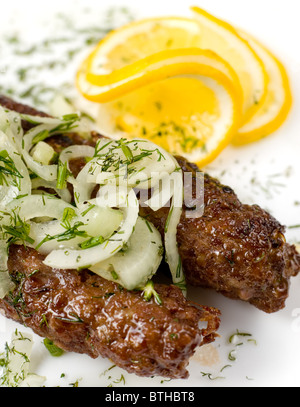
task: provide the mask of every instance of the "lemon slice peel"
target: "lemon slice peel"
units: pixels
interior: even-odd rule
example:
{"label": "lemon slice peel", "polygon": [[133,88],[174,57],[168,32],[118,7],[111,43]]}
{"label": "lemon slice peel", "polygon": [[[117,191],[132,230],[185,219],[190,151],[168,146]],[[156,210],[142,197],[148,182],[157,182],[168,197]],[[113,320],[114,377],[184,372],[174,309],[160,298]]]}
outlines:
{"label": "lemon slice peel", "polygon": [[293,105],[293,97],[289,77],[286,68],[282,63],[268,48],[263,45],[255,38],[244,31],[240,31],[243,36],[249,41],[256,51],[261,57],[266,67],[268,75],[268,80],[267,97],[259,105],[258,110],[253,117],[240,128],[233,140],[233,145],[242,145],[258,141],[270,135],[280,128],[286,120],[290,112]]}
{"label": "lemon slice peel", "polygon": [[80,70],[78,71],[76,83],[79,90],[88,100],[95,102],[105,103],[118,98],[145,85],[178,76],[186,75],[201,76],[209,76],[223,83],[226,87],[235,89],[236,97],[241,102],[242,96],[242,92],[239,81],[235,72],[228,63],[212,52],[207,50],[200,50],[195,48],[189,49],[163,51],[127,67],[123,68],[122,72],[116,72],[106,79],[101,75],[88,74],[88,63],[93,54],[83,63]]}
{"label": "lemon slice peel", "polygon": [[[217,49],[213,48],[216,53],[232,65],[239,77],[244,93],[244,103],[243,107],[244,119],[246,123],[255,113],[258,109],[258,103],[262,103],[265,99],[267,95],[267,86],[268,76],[263,62],[247,41],[245,40],[231,24],[214,16],[197,6],[193,6],[191,9],[195,17],[202,26],[215,33],[224,39],[228,38],[227,44],[227,48],[216,45]],[[243,62],[242,66],[239,70],[239,64],[235,63],[237,55],[239,62]],[[251,82],[251,90],[249,88]]]}

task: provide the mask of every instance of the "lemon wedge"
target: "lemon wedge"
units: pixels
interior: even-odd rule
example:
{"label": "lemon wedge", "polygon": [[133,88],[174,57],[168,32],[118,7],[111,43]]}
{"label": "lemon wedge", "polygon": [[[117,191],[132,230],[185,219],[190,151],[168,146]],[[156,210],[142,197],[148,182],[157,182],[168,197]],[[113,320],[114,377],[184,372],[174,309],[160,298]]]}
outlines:
{"label": "lemon wedge", "polygon": [[233,136],[237,131],[241,123],[242,90],[234,70],[223,60],[213,52],[193,48],[163,51],[135,62],[131,66],[126,68],[126,74],[115,71],[114,81],[108,84],[104,81],[102,76],[93,78],[94,85],[87,80],[87,64],[92,61],[86,60],[78,74],[77,81],[78,87],[87,99],[95,101],[102,101],[99,105],[99,126],[101,131],[107,134],[130,138],[146,138],[161,146],[174,154],[180,154],[201,166],[205,165],[213,160],[231,141]]}
{"label": "lemon wedge", "polygon": [[237,145],[241,145],[257,141],[269,135],[278,129],[285,121],[292,107],[292,93],[287,72],[280,60],[263,45],[259,41],[243,31],[239,31],[241,36],[247,40],[251,46],[260,57],[264,64],[268,75],[267,96],[261,103],[257,102],[258,109],[251,119],[239,129],[233,140],[233,144]]}

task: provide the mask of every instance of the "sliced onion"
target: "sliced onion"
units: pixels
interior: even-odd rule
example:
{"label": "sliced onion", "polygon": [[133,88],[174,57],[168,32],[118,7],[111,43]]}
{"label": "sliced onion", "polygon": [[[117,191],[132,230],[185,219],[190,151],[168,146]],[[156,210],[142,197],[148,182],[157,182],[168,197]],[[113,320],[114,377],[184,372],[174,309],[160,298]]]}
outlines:
{"label": "sliced onion", "polygon": [[[57,165],[43,165],[33,159],[30,154],[30,150],[32,149],[33,145],[34,138],[38,135],[43,132],[49,132],[49,137],[58,134],[64,133],[65,131],[69,131],[75,127],[78,132],[80,130],[80,126],[79,117],[75,116],[75,122],[73,117],[63,117],[62,119],[52,118],[44,118],[32,116],[24,115],[22,117],[26,120],[30,121],[36,124],[41,123],[34,127],[25,134],[23,138],[22,149],[22,154],[25,161],[28,167],[36,174],[47,181],[52,181],[57,179]],[[70,126],[76,122],[76,125]],[[69,123],[70,127],[67,127]],[[65,126],[65,129],[62,127]]]}
{"label": "sliced onion", "polygon": [[[30,226],[29,236],[35,243],[28,243],[28,246],[35,247],[39,244],[35,242],[36,236],[32,236],[34,232],[32,229],[32,224],[27,222],[31,219],[38,218],[45,218],[62,219],[65,208],[72,208],[74,207],[60,199],[44,195],[29,195],[20,199],[14,200],[7,205],[6,209],[3,213],[2,225],[7,226],[13,226],[12,219],[17,216],[24,222]],[[6,250],[8,249],[8,243],[3,240],[2,241]]]}
{"label": "sliced onion", "polygon": [[172,199],[172,202],[168,217],[166,222],[164,239],[165,243],[166,256],[166,260],[169,266],[172,275],[172,279],[174,284],[179,286],[185,294],[186,290],[185,277],[183,271],[181,258],[178,250],[177,239],[177,228],[182,214],[183,196],[183,175],[181,170],[173,173],[174,185],[174,191]]}
{"label": "sliced onion", "polygon": [[5,240],[1,239],[0,242],[0,271],[4,271],[7,270],[7,263],[8,257],[7,244]]}
{"label": "sliced onion", "polygon": [[47,181],[52,181],[57,179],[57,164],[48,165],[44,165],[34,160],[34,158],[30,155],[30,151],[33,146],[33,140],[35,136],[42,132],[52,130],[50,125],[43,124],[38,126],[37,126],[30,130],[26,133],[23,139],[22,152],[23,157],[27,165],[30,170],[41,178]]}
{"label": "sliced onion", "polygon": [[93,167],[97,162],[97,159],[93,159],[87,163],[79,173],[76,178],[75,182],[73,182],[74,191],[74,195],[76,206],[83,202],[90,200],[93,191],[96,185],[96,181],[92,173]]}
{"label": "sliced onion", "polygon": [[9,271],[0,271],[0,299],[2,299],[10,292],[14,290],[15,286],[15,285],[12,281],[8,272]]}
{"label": "sliced onion", "polygon": [[46,380],[46,378],[45,376],[41,376],[33,373],[28,373],[27,377],[22,381],[18,387],[20,388],[29,387],[29,388],[34,387],[34,388],[41,387],[43,386]]}
{"label": "sliced onion", "polygon": [[[172,158],[166,151],[154,144],[143,139],[137,139],[130,141],[124,142],[123,148],[120,141],[114,140],[100,139],[97,144],[96,151],[97,156],[92,159],[79,173],[74,183],[74,192],[77,205],[91,198],[91,195],[96,185],[112,184],[129,188],[149,189],[158,185],[160,180],[168,174],[172,173],[176,168],[176,164]],[[128,147],[127,153],[127,157],[123,149]],[[132,154],[132,164],[129,159]]]}
{"label": "sliced onion", "polygon": [[8,203],[15,199],[19,194],[19,188],[12,185],[8,186],[4,185],[1,185],[0,188],[0,209],[3,210],[4,210]]}
{"label": "sliced onion", "polygon": [[61,124],[61,119],[57,117],[47,117],[35,115],[35,116],[27,114],[20,114],[20,116],[23,120],[33,124],[35,125],[44,124],[49,125],[54,128],[55,127]]}
{"label": "sliced onion", "polygon": [[22,143],[23,133],[24,133],[21,124],[21,119],[19,114],[13,111],[10,111],[0,106],[0,131],[4,132],[7,136],[18,152],[20,152]]}
{"label": "sliced onion", "polygon": [[91,146],[85,145],[74,145],[64,149],[60,154],[60,159],[62,163],[68,162],[73,159],[83,157],[92,157],[94,156],[95,148]]}
{"label": "sliced onion", "polygon": [[138,217],[134,230],[126,246],[114,256],[91,267],[90,270],[104,278],[118,283],[129,290],[144,287],[147,282],[156,272],[162,260],[162,242],[160,234],[154,226],[142,218]]}
{"label": "sliced onion", "polygon": [[[104,239],[108,239],[119,227],[123,219],[122,212],[118,210],[109,208],[103,208],[96,206],[89,207],[86,205],[82,215],[75,207],[76,216],[70,221],[70,228],[77,222],[81,222],[83,225],[78,228],[79,231],[84,231],[90,237],[98,237],[100,234]],[[43,254],[50,254],[53,250],[64,249],[68,249],[77,250],[82,242],[86,241],[87,237],[76,236],[69,240],[65,240],[59,241],[54,239],[44,242],[40,247],[41,241],[42,243],[47,236],[55,236],[63,234],[67,229],[62,224],[62,220],[57,220],[40,223],[31,222],[30,225],[31,226],[30,235],[35,241],[34,247],[39,247],[38,251]]]}
{"label": "sliced onion", "polygon": [[[176,237],[178,224],[182,213],[183,189],[182,173],[179,169],[177,161],[162,148],[144,139],[126,140],[114,140],[100,139],[96,147],[77,145],[66,148],[60,154],[59,161],[69,169],[69,161],[74,158],[85,157],[91,158],[75,178],[69,175],[67,180],[73,184],[76,207],[71,205],[71,194],[67,188],[57,189],[58,165],[49,165],[49,159],[37,160],[31,155],[36,136],[43,132],[47,136],[69,132],[75,123],[76,131],[81,131],[80,123],[74,115],[60,119],[27,115],[23,115],[0,108],[0,144],[10,155],[14,154],[14,164],[22,176],[19,185],[0,186],[0,209],[6,207],[0,224],[13,226],[13,217],[16,215],[30,226],[30,236],[35,242],[31,246],[47,255],[44,263],[50,267],[62,269],[75,269],[86,267],[108,279],[114,280],[128,289],[141,288],[155,273],[161,260],[161,238],[157,230],[148,222],[139,218],[139,204],[133,188],[137,188],[141,191],[153,188],[155,193],[145,203],[155,211],[172,201],[165,232],[166,259],[169,265],[174,283],[184,289],[185,283]],[[3,239],[0,243],[0,267],[7,270],[7,242]],[[0,280],[0,295],[12,287],[7,271],[3,273],[3,285]],[[36,125],[24,135],[21,125],[21,120],[26,120]],[[54,190],[61,199],[56,198],[37,190],[41,187]],[[67,208],[72,209],[74,214],[66,225],[62,220]],[[65,237],[66,231],[76,225],[80,233]],[[90,199],[97,184],[100,188],[95,199]],[[38,176],[31,181],[28,170]],[[39,137],[41,144],[44,137]],[[173,178],[175,185],[170,185]]]}
{"label": "sliced onion", "polygon": [[80,212],[76,220],[80,221],[86,225],[84,229],[90,236],[95,237],[100,235],[104,238],[110,237],[120,226],[123,220],[123,214],[121,210],[117,209],[113,209],[109,207],[103,207],[96,205],[92,207],[89,201],[85,205],[80,208]]}
{"label": "sliced onion", "polygon": [[53,148],[48,144],[43,141],[39,141],[33,148],[31,152],[31,155],[34,160],[39,163],[44,165],[48,165],[51,161],[55,155],[55,152]]}
{"label": "sliced onion", "polygon": [[46,181],[40,178],[34,178],[32,181],[32,193],[34,194],[43,193],[37,189],[42,188],[53,190],[54,190],[59,197],[66,202],[69,203],[71,202],[72,198],[70,191],[66,188],[62,189],[59,189],[56,187],[57,185],[56,181]]}
{"label": "sliced onion", "polygon": [[[123,165],[116,170],[113,163],[109,167],[109,171],[114,173],[118,178],[119,185],[125,185],[132,188],[137,186],[142,189],[149,189],[150,187],[154,187],[161,178],[161,174],[172,173],[176,168],[173,158],[164,149],[145,139],[136,139],[124,142],[123,149],[120,140],[112,141],[109,142],[105,139],[100,139],[97,145],[98,157],[98,164],[101,172],[103,164],[107,161],[107,156],[110,154],[114,154],[119,157],[121,163],[127,163],[126,168],[126,172]],[[130,162],[130,157],[132,157],[132,162]],[[100,173],[95,172],[96,176]],[[141,157],[144,153],[145,157]],[[128,149],[126,155],[126,148]]]}
{"label": "sliced onion", "polygon": [[7,346],[6,351],[6,362],[4,368],[4,372],[3,377],[5,378],[4,383],[7,387],[18,387],[26,378],[29,372],[30,363],[30,359],[33,346],[33,339],[32,335],[24,332],[19,332],[16,329],[12,335],[11,343]]}
{"label": "sliced onion", "polygon": [[15,167],[22,177],[23,178],[17,178],[19,186],[13,185],[11,180],[11,185],[0,185],[0,206],[4,207],[13,199],[20,195],[25,195],[31,193],[31,182],[28,170],[27,169],[18,152],[15,147],[10,141],[7,135],[0,131],[0,151],[4,151],[6,150],[10,158],[14,163]]}
{"label": "sliced onion", "polygon": [[64,115],[75,113],[76,113],[76,109],[75,108],[62,94],[58,93],[54,96],[53,100],[50,101],[49,106],[49,111],[52,116],[57,117]]}
{"label": "sliced onion", "polygon": [[96,199],[97,205],[107,207],[105,206],[111,207],[115,207],[122,208],[127,206],[127,202],[128,190],[126,187],[122,187],[114,185],[104,185],[104,186],[100,188],[97,194],[97,198]]}
{"label": "sliced onion", "polygon": [[[69,164],[69,161],[74,159],[83,157],[87,158],[91,158],[93,157],[95,152],[95,148],[91,146],[85,145],[74,145],[64,149],[60,154],[59,158],[62,164],[63,164],[67,163],[67,167],[70,172]],[[70,176],[67,181],[74,184],[75,182],[74,177]]]}
{"label": "sliced onion", "polygon": [[12,201],[7,208],[10,213],[16,212],[22,220],[27,221],[34,218],[45,217],[56,219],[62,219],[65,208],[74,208],[73,206],[62,200],[52,196],[44,195],[29,195],[17,200]]}
{"label": "sliced onion", "polygon": [[117,232],[112,235],[110,239],[99,245],[87,249],[75,250],[54,250],[48,255],[44,261],[45,265],[55,268],[68,268],[75,269],[89,266],[98,263],[111,257],[122,249],[123,245],[128,241],[132,233],[137,220],[139,209],[138,201],[133,190],[128,193],[127,207],[122,210],[124,214],[124,219],[121,226]]}
{"label": "sliced onion", "polygon": [[11,288],[11,280],[9,276],[7,271],[8,267],[8,245],[6,241],[2,239],[0,241],[0,298],[2,299],[7,295]]}
{"label": "sliced onion", "polygon": [[[66,232],[66,230],[61,224],[61,220],[54,220],[52,221],[48,221],[39,223],[35,222],[30,222],[30,236],[34,241],[33,248],[38,248],[37,250],[41,253],[45,255],[49,254],[53,250],[57,249],[62,246],[62,243],[57,242],[57,240],[52,240],[43,242],[47,236],[55,236]],[[63,248],[67,246],[73,248],[78,242],[77,238],[72,240],[64,242]],[[76,242],[73,241],[76,240]]]}

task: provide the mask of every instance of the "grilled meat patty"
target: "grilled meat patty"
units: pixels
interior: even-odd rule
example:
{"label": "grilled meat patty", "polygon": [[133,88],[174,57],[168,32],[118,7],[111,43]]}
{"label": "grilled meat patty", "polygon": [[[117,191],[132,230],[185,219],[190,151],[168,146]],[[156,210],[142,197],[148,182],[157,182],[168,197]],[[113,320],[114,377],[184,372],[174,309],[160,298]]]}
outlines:
{"label": "grilled meat patty", "polygon": [[[0,308],[4,310],[6,316],[31,328],[36,334],[48,338],[61,348],[67,351],[87,354],[93,358],[100,356],[109,358],[117,365],[132,373],[142,376],[158,375],[170,378],[186,378],[188,374],[186,367],[196,347],[214,341],[219,324],[219,311],[213,308],[192,306],[185,299],[180,289],[171,285],[154,285],[162,301],[162,305],[158,305],[155,300],[145,301],[140,291],[128,291],[115,283],[104,279],[88,270],[57,270],[44,265],[44,256],[32,249],[21,246],[11,246],[9,256],[9,272],[16,285],[16,289],[0,302]],[[199,328],[199,321],[207,322],[207,327],[203,329]]]}
{"label": "grilled meat patty", "polygon": [[[172,285],[155,284],[155,288],[163,304],[157,304],[154,298],[147,302],[140,291],[129,291],[117,284],[104,279],[88,270],[59,270],[48,267],[43,263],[44,256],[33,249],[13,244],[9,250],[8,266],[10,275],[16,286],[13,292],[9,293],[0,303],[0,307],[6,316],[30,328],[38,335],[49,338],[58,346],[67,351],[87,354],[93,358],[100,356],[109,358],[117,365],[132,373],[142,376],[158,375],[170,378],[188,378],[187,364],[197,347],[214,341],[220,324],[220,311],[214,308],[189,303],[184,297],[180,289]],[[84,141],[75,133],[71,133],[67,136],[60,136],[49,139],[49,143],[58,151],[69,145],[87,143],[93,145],[100,136],[93,132],[90,141]],[[0,97],[0,104],[12,110],[33,115],[41,115],[41,113],[4,97]],[[71,165],[76,172],[82,164],[79,160]],[[23,121],[22,126],[27,130],[33,125]],[[205,329],[200,327],[200,323],[206,325]]]}
{"label": "grilled meat patty", "polygon": [[[287,244],[284,236],[285,228],[273,217],[257,205],[251,206],[242,204],[232,189],[204,173],[204,213],[202,217],[192,219],[186,218],[186,213],[190,209],[185,207],[177,231],[177,242],[187,280],[191,285],[211,288],[233,299],[238,299],[249,302],[264,312],[271,313],[278,311],[284,307],[289,294],[290,278],[297,275],[300,270],[300,255],[296,250],[295,246]],[[146,216],[157,228],[163,234],[169,209],[165,207],[155,213],[148,208],[141,208],[141,215]],[[192,173],[194,185],[196,174],[199,169],[193,164],[187,163],[184,158],[176,157],[183,171]],[[196,190],[195,184],[193,190]]]}
{"label": "grilled meat patty", "polygon": [[[300,255],[294,246],[287,243],[284,235],[285,229],[277,220],[264,210],[256,205],[251,206],[242,204],[232,189],[204,173],[204,214],[198,218],[188,218],[185,214],[191,210],[185,206],[177,231],[177,237],[178,247],[187,281],[190,285],[213,289],[230,298],[246,301],[263,311],[267,313],[274,313],[285,307],[285,303],[289,295],[290,280],[300,272]],[[163,235],[169,212],[169,207],[165,207],[155,212],[144,206],[140,206],[140,215],[147,218]],[[197,166],[189,163],[182,157],[176,157],[183,171],[192,173],[193,183],[196,183]],[[85,160],[77,159],[70,162],[70,168],[75,176],[85,164]],[[192,202],[196,202],[195,194]],[[194,194],[196,190],[195,184],[193,190]]]}

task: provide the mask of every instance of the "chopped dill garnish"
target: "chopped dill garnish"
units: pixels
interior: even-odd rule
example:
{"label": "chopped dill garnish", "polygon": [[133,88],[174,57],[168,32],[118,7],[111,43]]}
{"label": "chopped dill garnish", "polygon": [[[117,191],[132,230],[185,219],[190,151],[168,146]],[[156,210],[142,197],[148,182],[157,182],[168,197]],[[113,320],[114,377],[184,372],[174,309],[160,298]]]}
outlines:
{"label": "chopped dill garnish", "polygon": [[57,179],[57,189],[65,189],[67,185],[67,180],[70,175],[72,175],[68,168],[67,162],[63,163],[60,161],[58,162]]}
{"label": "chopped dill garnish", "polygon": [[89,236],[88,235],[84,230],[79,230],[79,227],[84,226],[84,222],[76,222],[73,226],[69,228],[64,232],[60,234],[54,235],[52,236],[48,235],[37,245],[36,250],[37,250],[45,243],[52,240],[56,240],[59,242],[68,241],[73,239],[76,237],[81,237],[85,238]]}
{"label": "chopped dill garnish", "polygon": [[44,130],[42,131],[35,136],[32,140],[32,144],[36,144],[41,141],[43,141],[50,136],[49,132],[48,130]]}
{"label": "chopped dill garnish", "polygon": [[79,244],[80,248],[82,249],[86,249],[94,247],[104,243],[105,241],[105,239],[101,236],[97,236],[99,237],[92,237],[85,241]]}
{"label": "chopped dill garnish", "polygon": [[66,229],[70,229],[71,228],[70,221],[76,216],[76,212],[75,209],[68,207],[64,209],[63,214],[61,226],[62,226]]}
{"label": "chopped dill garnish", "polygon": [[54,318],[58,319],[65,322],[72,323],[84,323],[84,322],[78,315],[74,313],[70,313],[70,317],[68,316],[64,317],[60,317],[55,315]]}

